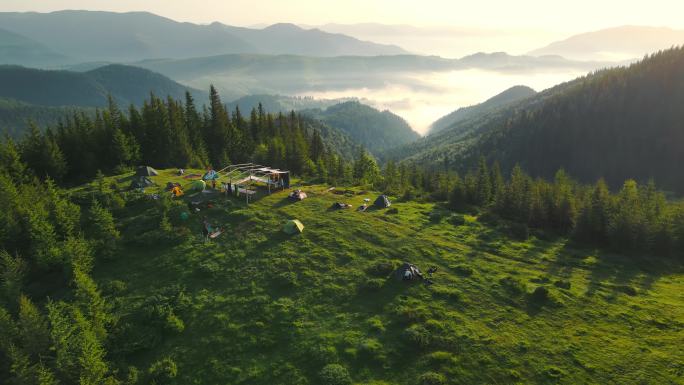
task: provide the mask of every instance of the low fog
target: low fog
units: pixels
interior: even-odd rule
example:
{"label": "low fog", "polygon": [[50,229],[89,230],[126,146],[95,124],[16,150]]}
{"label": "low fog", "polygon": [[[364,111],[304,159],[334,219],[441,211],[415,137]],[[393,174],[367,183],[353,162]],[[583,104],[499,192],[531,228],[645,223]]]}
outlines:
{"label": "low fog", "polygon": [[387,109],[401,116],[421,135],[425,133],[432,122],[458,108],[479,103],[515,85],[526,85],[539,91],[583,75],[580,71],[529,73],[505,73],[475,69],[425,74],[405,75],[406,82],[402,82],[397,79],[387,83],[384,87],[374,88],[365,87],[300,93],[300,96],[311,96],[324,99],[355,97],[379,109]]}

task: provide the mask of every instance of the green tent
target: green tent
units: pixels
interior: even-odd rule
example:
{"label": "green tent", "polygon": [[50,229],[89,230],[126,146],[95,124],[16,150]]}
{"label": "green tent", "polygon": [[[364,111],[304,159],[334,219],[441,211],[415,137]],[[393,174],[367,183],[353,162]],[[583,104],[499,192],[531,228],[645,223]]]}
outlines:
{"label": "green tent", "polygon": [[299,220],[296,219],[287,221],[283,227],[283,231],[288,234],[295,234],[300,233],[304,230],[304,226]]}
{"label": "green tent", "polygon": [[206,183],[202,180],[195,180],[197,181],[193,181],[188,188],[189,191],[203,191],[206,187]]}

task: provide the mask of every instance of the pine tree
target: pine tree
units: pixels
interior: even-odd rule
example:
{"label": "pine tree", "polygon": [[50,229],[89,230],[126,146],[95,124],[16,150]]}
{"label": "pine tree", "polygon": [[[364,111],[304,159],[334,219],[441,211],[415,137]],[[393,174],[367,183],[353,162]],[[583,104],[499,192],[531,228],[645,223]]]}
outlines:
{"label": "pine tree", "polygon": [[19,296],[19,308],[18,323],[19,338],[21,345],[28,356],[35,359],[39,357],[39,355],[47,353],[50,346],[50,342],[49,331],[47,321],[30,299],[23,295]]}
{"label": "pine tree", "polygon": [[18,299],[21,293],[26,271],[26,263],[17,255],[13,257],[6,250],[0,250],[0,303],[9,306],[13,305]]}
{"label": "pine tree", "polygon": [[477,171],[477,176],[475,196],[475,203],[479,205],[486,205],[490,202],[492,195],[491,177],[489,173],[486,161],[483,156],[481,157],[479,163]]}

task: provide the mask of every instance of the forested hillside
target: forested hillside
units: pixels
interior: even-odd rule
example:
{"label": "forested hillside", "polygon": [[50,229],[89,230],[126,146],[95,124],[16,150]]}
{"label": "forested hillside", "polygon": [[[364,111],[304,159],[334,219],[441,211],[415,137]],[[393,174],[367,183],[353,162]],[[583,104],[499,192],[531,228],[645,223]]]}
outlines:
{"label": "forested hillside", "polygon": [[124,105],[132,104],[139,105],[152,93],[159,95],[169,95],[175,98],[182,98],[186,90],[190,90],[195,97],[201,97],[206,94],[177,83],[166,77],[141,68],[121,65],[108,65],[86,72],[77,72],[50,70],[41,70],[15,66],[0,66],[0,97],[12,99],[28,103],[45,106],[79,106],[102,107],[107,105],[108,96],[112,96],[117,103]]}
{"label": "forested hillside", "polygon": [[435,121],[429,128],[428,134],[433,134],[453,126],[459,122],[492,112],[494,109],[503,107],[514,102],[533,96],[536,92],[531,88],[524,86],[514,86],[489,99],[482,103],[475,105],[461,108]]}
{"label": "forested hillside", "polygon": [[630,66],[599,71],[565,84],[557,86],[507,108],[458,123],[450,128],[404,148],[395,151],[389,156],[441,167],[445,164],[463,170],[473,166],[482,155],[490,161],[498,160],[504,170],[509,170],[517,163],[533,175],[549,178],[560,168],[583,181],[592,182],[604,177],[611,187],[619,186],[625,179],[634,178],[644,181],[654,179],[661,187],[684,193],[684,181],[678,168],[684,161],[684,128],[681,124],[684,119],[684,110],[679,107],[684,101],[684,49],[677,48],[651,55],[642,61]]}
{"label": "forested hillside", "polygon": [[373,153],[379,153],[383,150],[411,142],[419,138],[418,134],[400,117],[387,110],[381,112],[369,106],[362,104],[357,101],[351,101],[331,106],[323,110],[318,109],[301,111],[303,115],[307,115],[324,122],[347,133],[352,138]]}
{"label": "forested hillside", "polygon": [[80,107],[64,107],[42,106],[35,105],[11,99],[0,98],[0,133],[8,135],[16,139],[26,133],[31,122],[36,124],[39,127],[55,126],[60,121],[64,119],[75,111],[83,111],[88,113],[94,115],[94,108]]}

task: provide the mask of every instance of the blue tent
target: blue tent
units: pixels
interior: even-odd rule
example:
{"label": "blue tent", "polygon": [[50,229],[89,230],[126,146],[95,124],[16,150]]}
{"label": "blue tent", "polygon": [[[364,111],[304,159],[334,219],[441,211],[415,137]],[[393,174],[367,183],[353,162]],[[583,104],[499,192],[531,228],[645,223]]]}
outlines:
{"label": "blue tent", "polygon": [[219,174],[214,170],[210,170],[202,176],[202,179],[206,181],[213,180],[218,180],[219,178]]}

